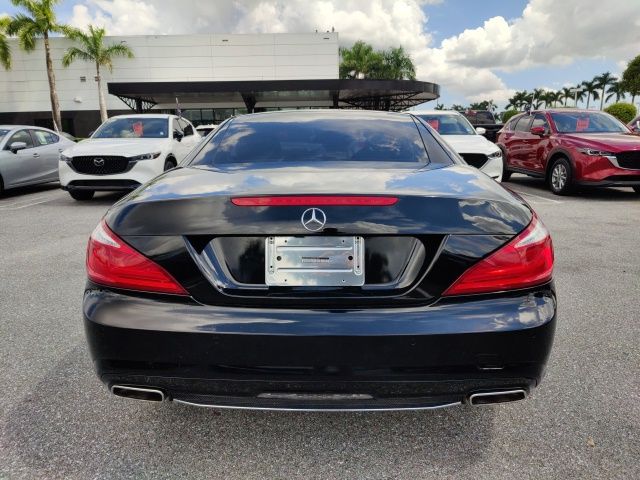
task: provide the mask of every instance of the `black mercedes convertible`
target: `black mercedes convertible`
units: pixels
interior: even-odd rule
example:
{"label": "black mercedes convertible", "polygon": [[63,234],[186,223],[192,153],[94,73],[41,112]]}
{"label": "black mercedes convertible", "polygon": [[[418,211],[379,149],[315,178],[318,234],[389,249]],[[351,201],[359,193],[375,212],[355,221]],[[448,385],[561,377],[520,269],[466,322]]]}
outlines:
{"label": "black mercedes convertible", "polygon": [[116,203],[91,234],[87,255],[88,281],[84,295],[83,314],[89,345],[98,375],[114,395],[142,400],[179,402],[209,407],[296,410],[381,410],[426,409],[465,403],[475,405],[522,400],[540,383],[552,343],[556,317],[556,297],[552,278],[554,257],[550,234],[528,204],[458,157],[429,126],[413,115],[365,111],[311,110],[254,114],[228,119],[177,168],[163,173]]}

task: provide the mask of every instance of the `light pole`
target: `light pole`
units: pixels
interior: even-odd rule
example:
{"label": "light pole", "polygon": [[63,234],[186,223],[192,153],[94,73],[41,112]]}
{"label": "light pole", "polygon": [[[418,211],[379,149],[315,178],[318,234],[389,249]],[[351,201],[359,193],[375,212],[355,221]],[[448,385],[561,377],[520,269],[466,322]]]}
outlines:
{"label": "light pole", "polygon": [[574,93],[574,107],[578,108],[577,107],[577,97],[578,93],[583,91],[583,88],[581,87],[574,87],[576,88],[571,88],[570,91]]}

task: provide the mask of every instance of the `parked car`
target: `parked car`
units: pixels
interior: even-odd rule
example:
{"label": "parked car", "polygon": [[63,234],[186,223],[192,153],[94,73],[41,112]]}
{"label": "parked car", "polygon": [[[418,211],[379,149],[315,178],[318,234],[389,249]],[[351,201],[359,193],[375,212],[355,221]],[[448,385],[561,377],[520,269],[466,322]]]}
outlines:
{"label": "parked car", "polygon": [[18,125],[0,125],[0,196],[4,190],[17,187],[58,181],[58,159],[61,152],[74,143],[53,131],[41,127]]}
{"label": "parked car", "polygon": [[481,135],[461,113],[455,111],[433,110],[417,110],[410,113],[426,122],[439,133],[442,138],[470,165],[479,169],[497,181],[501,181],[503,168],[501,149]]}
{"label": "parked car", "polygon": [[640,133],[640,115],[639,115],[627,124],[628,128],[633,132],[637,134]]}
{"label": "parked car", "polygon": [[491,111],[485,110],[466,110],[461,112],[478,131],[478,132],[486,137],[489,141],[494,142],[496,141],[498,132],[502,129],[503,125],[502,123],[498,122],[495,116]]}
{"label": "parked car", "polygon": [[488,177],[462,161],[421,121],[403,113],[325,110],[248,114],[225,121],[182,165],[157,177],[111,208],[92,233],[87,250],[88,283],[83,298],[84,323],[92,357],[99,377],[115,395],[141,400],[167,400],[209,407],[316,410],[425,409],[466,403],[488,404],[522,399],[540,382],[552,342],[556,316],[556,298],[552,279],[553,249],[549,233],[529,205]]}
{"label": "parked car", "polygon": [[625,125],[605,112],[575,109],[548,109],[515,116],[505,125],[498,138],[498,144],[503,150],[505,168],[502,181],[508,181],[513,171],[545,179],[551,191],[560,195],[569,193],[574,186],[628,186],[640,193],[640,137],[631,133]]}
{"label": "parked car", "polygon": [[208,124],[204,125],[200,125],[195,128],[202,137],[206,137],[209,133],[215,130],[218,126],[219,125],[213,124]]}
{"label": "parked car", "polygon": [[107,191],[132,190],[166,170],[176,167],[202,138],[189,121],[174,115],[160,114],[138,114],[112,117],[101,125],[89,138],[65,150],[60,157],[59,170],[61,186],[76,200],[91,200],[96,190]]}

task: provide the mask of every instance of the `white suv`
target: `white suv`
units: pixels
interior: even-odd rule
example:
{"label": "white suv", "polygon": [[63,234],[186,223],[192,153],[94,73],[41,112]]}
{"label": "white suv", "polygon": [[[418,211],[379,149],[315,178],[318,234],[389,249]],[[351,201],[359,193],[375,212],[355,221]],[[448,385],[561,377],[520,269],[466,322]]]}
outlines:
{"label": "white suv", "polygon": [[59,167],[60,184],[75,200],[87,200],[92,198],[96,190],[106,191],[129,190],[136,188],[164,171],[175,167],[198,144],[201,137],[189,121],[174,115],[160,114],[120,115],[113,117],[103,123],[90,138],[63,151],[60,156]]}
{"label": "white suv", "polygon": [[468,164],[477,168],[498,182],[502,181],[503,165],[502,152],[498,146],[487,139],[483,136],[484,130],[480,127],[475,129],[463,115],[456,111],[438,110],[411,110],[410,113],[420,118],[430,125]]}

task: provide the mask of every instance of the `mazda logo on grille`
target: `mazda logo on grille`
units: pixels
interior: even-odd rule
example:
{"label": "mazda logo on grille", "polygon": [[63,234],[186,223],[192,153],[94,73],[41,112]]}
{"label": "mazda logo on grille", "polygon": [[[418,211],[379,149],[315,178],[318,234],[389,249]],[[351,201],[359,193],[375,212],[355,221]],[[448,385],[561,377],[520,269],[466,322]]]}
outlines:
{"label": "mazda logo on grille", "polygon": [[316,208],[309,208],[303,212],[301,219],[302,224],[306,230],[314,232],[318,231],[323,228],[326,223],[326,216],[324,212],[320,209]]}
{"label": "mazda logo on grille", "polygon": [[102,158],[95,158],[94,157],[93,162],[96,167],[99,167],[104,166],[105,162],[106,161]]}

